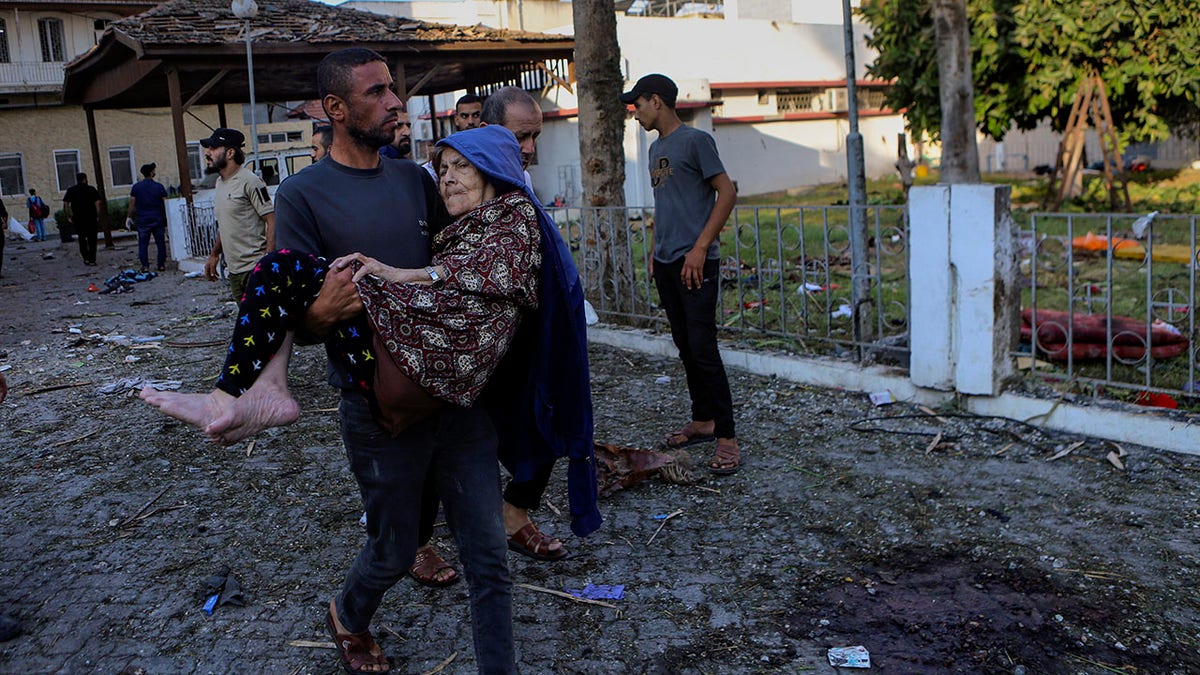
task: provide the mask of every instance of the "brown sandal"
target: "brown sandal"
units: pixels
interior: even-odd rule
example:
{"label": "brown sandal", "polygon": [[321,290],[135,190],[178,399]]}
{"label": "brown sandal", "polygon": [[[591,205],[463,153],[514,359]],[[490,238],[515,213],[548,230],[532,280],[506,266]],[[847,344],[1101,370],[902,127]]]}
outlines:
{"label": "brown sandal", "polygon": [[[429,588],[443,588],[451,585],[459,581],[460,577],[455,568],[445,561],[437,551],[430,545],[417,551],[413,564],[410,569],[409,573],[416,582]],[[449,569],[450,575],[439,580],[439,573]]]}
{"label": "brown sandal", "polygon": [[550,548],[555,539],[546,535],[539,530],[531,521],[508,538],[508,548],[536,560],[545,561],[555,561],[566,557],[567,553],[563,547],[555,551]]}
{"label": "brown sandal", "polygon": [[668,434],[664,442],[665,446],[672,449],[680,448],[691,445],[710,441],[714,439],[713,433],[704,433],[697,430],[694,422],[688,422],[679,430]]}
{"label": "brown sandal", "polygon": [[709,465],[710,473],[721,476],[736,474],[740,468],[740,449],[736,441],[718,440],[716,452]]}
{"label": "brown sandal", "polygon": [[390,668],[388,660],[374,640],[369,630],[358,633],[338,633],[334,617],[335,605],[331,600],[326,620],[326,626],[338,650],[342,667],[349,675],[375,675],[388,672]]}

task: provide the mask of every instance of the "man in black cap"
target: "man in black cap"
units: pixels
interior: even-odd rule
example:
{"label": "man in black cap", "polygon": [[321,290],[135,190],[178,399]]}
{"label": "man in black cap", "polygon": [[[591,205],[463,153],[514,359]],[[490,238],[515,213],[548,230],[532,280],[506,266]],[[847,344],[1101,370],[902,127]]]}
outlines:
{"label": "man in black cap", "polygon": [[266,253],[274,249],[274,208],[264,181],[252,172],[242,167],[245,157],[242,147],[246,139],[239,130],[218,127],[208,139],[202,139],[207,174],[218,174],[215,189],[214,208],[219,230],[210,255],[205,264],[205,275],[210,280],[216,280],[220,258],[223,254],[229,272],[231,295],[239,305],[244,294],[246,279],[259,259]]}
{"label": "man in black cap", "polygon": [[655,219],[650,267],[685,369],[692,406],[691,421],[666,436],[665,445],[674,448],[717,439],[716,453],[708,468],[716,475],[734,474],[740,467],[740,451],[735,435],[731,391],[717,345],[715,320],[718,295],[719,246],[718,237],[736,202],[735,189],[723,166],[711,135],[683,124],[676,111],[677,85],[663,74],[649,74],[638,80],[632,90],[621,95],[621,102],[634,105],[634,117],[646,131],[658,131],[658,138],[649,146],[650,176],[655,198]]}
{"label": "man in black cap", "polygon": [[64,210],[66,218],[72,225],[78,239],[78,245],[81,256],[85,265],[96,266],[97,244],[98,216],[100,210],[103,206],[98,189],[88,184],[86,173],[79,172],[76,176],[76,183],[64,193]]}
{"label": "man in black cap", "polygon": [[157,250],[157,271],[164,271],[166,258],[165,235],[167,224],[165,201],[168,195],[164,186],[154,180],[156,173],[156,163],[144,164],[140,169],[143,179],[134,185],[131,189],[126,222],[127,228],[135,221],[138,234],[138,253],[142,272],[149,271],[148,247],[150,238],[154,238]]}

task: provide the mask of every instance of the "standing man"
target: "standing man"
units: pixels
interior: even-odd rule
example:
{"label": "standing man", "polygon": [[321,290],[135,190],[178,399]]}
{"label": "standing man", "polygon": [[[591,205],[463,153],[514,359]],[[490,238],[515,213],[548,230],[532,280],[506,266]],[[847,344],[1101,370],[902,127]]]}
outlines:
{"label": "standing man", "polygon": [[214,209],[218,225],[218,233],[205,266],[206,279],[216,280],[220,258],[223,253],[229,270],[231,296],[239,305],[244,294],[246,279],[256,263],[265,253],[274,250],[274,208],[265,184],[262,179],[242,166],[245,159],[243,148],[245,137],[239,130],[218,127],[209,138],[199,141],[204,149],[207,174],[218,174],[215,188]]}
{"label": "standing man", "polygon": [[621,102],[634,105],[634,117],[645,130],[658,132],[658,138],[649,146],[650,174],[655,200],[655,223],[651,270],[685,370],[692,407],[692,420],[666,437],[666,446],[676,448],[717,438],[716,453],[709,466],[713,475],[733,475],[740,467],[740,450],[736,440],[730,387],[717,345],[715,316],[718,297],[719,246],[718,237],[735,204],[737,195],[720,159],[711,135],[683,124],[675,110],[678,88],[671,79],[658,73],[641,77],[631,91],[621,94]]}
{"label": "standing man", "polygon": [[166,253],[165,236],[167,221],[165,202],[168,195],[164,186],[154,180],[156,173],[156,162],[143,165],[140,169],[143,179],[134,185],[131,189],[126,221],[135,218],[138,235],[138,253],[142,272],[149,271],[149,255],[148,250],[150,238],[154,238],[157,251],[157,271],[161,272],[165,270]]}
{"label": "standing man", "polygon": [[536,154],[536,142],[542,131],[543,116],[539,104],[528,92],[517,87],[503,87],[488,97],[482,108],[480,126],[499,124],[512,131],[520,144],[522,161],[526,183],[532,189],[531,178],[527,170]]}
{"label": "standing man", "polygon": [[312,163],[316,163],[328,154],[332,141],[333,135],[331,126],[326,125],[315,128],[312,135],[311,152]]}
{"label": "standing man", "polygon": [[45,225],[44,220],[49,214],[49,208],[39,195],[37,195],[35,189],[31,188],[26,203],[28,214],[30,219],[30,223],[34,226],[35,241],[45,241]]}
{"label": "standing man", "polygon": [[[370,634],[370,624],[386,592],[406,574],[415,557],[423,482],[428,473],[439,487],[467,574],[477,671],[484,673],[516,672],[512,629],[511,582],[507,565],[494,428],[485,409],[449,406],[393,436],[380,428],[371,411],[372,403],[331,357],[329,382],[341,390],[340,412],[342,437],[351,469],[358,482],[366,516],[366,541],[346,577],[341,591],[329,604],[327,622],[345,667],[352,672],[385,672],[389,664]],[[420,268],[430,264],[430,235],[443,220],[434,182],[413,162],[382,161],[378,149],[392,142],[402,104],[392,89],[392,75],[384,58],[370,49],[350,48],[328,54],[318,68],[318,89],[335,134],[329,157],[288,179],[278,192],[279,245],[330,259],[360,251],[395,267]],[[329,335],[333,330],[370,330],[352,277],[353,269],[329,270],[320,292],[305,316],[305,329],[313,336]]]}
{"label": "standing man", "polygon": [[76,176],[76,183],[64,193],[64,210],[67,221],[71,223],[78,238],[78,246],[84,264],[88,266],[96,266],[98,218],[99,210],[103,208],[98,190],[89,184],[85,173],[79,172]]}
{"label": "standing man", "polygon": [[392,141],[388,144],[380,148],[380,156],[385,158],[400,159],[412,159],[411,154],[412,144],[411,140],[412,128],[409,113],[402,109],[398,114],[396,131]]}
{"label": "standing man", "polygon": [[483,100],[477,95],[468,93],[458,99],[455,106],[455,112],[453,123],[456,131],[461,131],[476,128],[481,125],[481,117],[483,105]]}

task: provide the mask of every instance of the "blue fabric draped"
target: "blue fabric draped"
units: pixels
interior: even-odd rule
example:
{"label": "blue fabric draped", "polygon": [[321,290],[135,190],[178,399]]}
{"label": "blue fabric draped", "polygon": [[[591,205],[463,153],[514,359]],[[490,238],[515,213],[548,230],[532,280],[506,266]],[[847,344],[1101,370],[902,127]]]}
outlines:
{"label": "blue fabric draped", "polygon": [[593,441],[593,419],[582,284],[568,246],[530,188],[525,184],[519,146],[513,133],[501,126],[492,125],[456,133],[437,144],[456,149],[504,193],[503,186],[524,191],[538,211],[543,259],[538,309],[524,320],[509,351],[483,396],[497,430],[501,460],[517,481],[528,481],[539,468],[560,458],[568,459],[568,493],[572,532],[586,537],[601,525]]}

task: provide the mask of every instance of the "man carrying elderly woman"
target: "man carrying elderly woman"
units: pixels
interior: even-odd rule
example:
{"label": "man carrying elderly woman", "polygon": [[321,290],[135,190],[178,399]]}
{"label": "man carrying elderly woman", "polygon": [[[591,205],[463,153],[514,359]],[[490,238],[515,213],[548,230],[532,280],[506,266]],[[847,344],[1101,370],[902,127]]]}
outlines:
{"label": "man carrying elderly woman", "polygon": [[214,440],[230,444],[268,427],[292,423],[300,411],[286,388],[287,364],[293,332],[326,339],[332,384],[341,390],[341,431],[351,469],[359,483],[367,519],[367,540],[328,609],[327,623],[348,673],[386,673],[390,664],[371,636],[369,625],[387,590],[403,577],[414,560],[423,478],[431,468],[468,578],[476,666],[481,673],[516,672],[505,534],[501,520],[497,448],[523,448],[518,463],[528,474],[557,455],[571,458],[573,530],[584,536],[598,527],[582,289],[568,250],[550,220],[524,185],[519,147],[512,133],[498,126],[463,132],[440,142],[440,193],[453,223],[438,231],[432,179],[412,161],[380,161],[376,149],[391,140],[400,106],[386,62],[375,52],[355,47],[328,55],[318,70],[320,94],[335,134],[329,157],[284,182],[276,197],[278,252],[266,256],[252,273],[217,390],[205,395],[143,390],[141,397],[168,414],[198,426]]}

